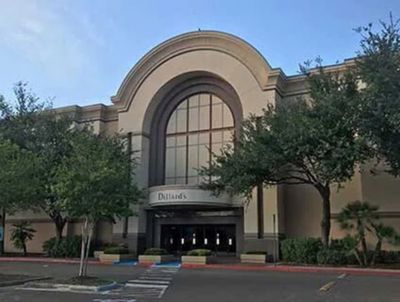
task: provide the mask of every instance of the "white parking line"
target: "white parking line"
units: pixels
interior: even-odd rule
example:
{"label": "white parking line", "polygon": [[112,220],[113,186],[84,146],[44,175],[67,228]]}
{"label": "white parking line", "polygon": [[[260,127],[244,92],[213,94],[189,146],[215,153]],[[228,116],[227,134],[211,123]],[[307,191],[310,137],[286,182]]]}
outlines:
{"label": "white parking line", "polygon": [[340,275],[336,278],[338,279],[342,279],[346,277],[347,275],[348,274],[344,273]]}
{"label": "white parking line", "polygon": [[133,287],[148,288],[164,288],[168,287],[168,285],[152,284],[143,284],[129,283],[124,284],[129,287]]}
{"label": "white parking line", "polygon": [[94,299],[93,302],[136,302],[136,300],[134,299]]}
{"label": "white parking line", "polygon": [[147,283],[164,284],[168,284],[171,282],[169,281],[153,280],[144,280],[137,279],[133,280],[129,280],[128,283]]}

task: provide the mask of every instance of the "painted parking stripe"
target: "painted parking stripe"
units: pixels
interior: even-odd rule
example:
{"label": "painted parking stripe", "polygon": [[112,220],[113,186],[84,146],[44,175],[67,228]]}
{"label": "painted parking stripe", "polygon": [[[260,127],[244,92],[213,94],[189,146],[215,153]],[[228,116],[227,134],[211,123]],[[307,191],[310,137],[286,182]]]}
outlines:
{"label": "painted parking stripe", "polygon": [[146,283],[163,284],[168,284],[171,282],[169,281],[153,280],[146,280],[137,279],[133,280],[129,280],[128,283]]}
{"label": "painted parking stripe", "polygon": [[157,277],[157,278],[150,276],[140,276],[139,279],[150,280],[159,280],[168,281],[172,280],[172,277]]}

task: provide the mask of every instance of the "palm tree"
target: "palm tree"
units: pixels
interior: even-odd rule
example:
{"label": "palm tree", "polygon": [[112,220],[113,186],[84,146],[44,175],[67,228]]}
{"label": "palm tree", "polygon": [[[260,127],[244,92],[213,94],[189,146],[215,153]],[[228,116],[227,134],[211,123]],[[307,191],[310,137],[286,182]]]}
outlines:
{"label": "palm tree", "polygon": [[[342,209],[337,219],[342,229],[350,230],[356,233],[352,236],[356,242],[353,247],[353,251],[360,265],[365,266],[375,264],[376,258],[380,254],[383,241],[387,240],[389,243],[396,244],[400,242],[400,237],[392,227],[383,225],[379,220],[378,207],[365,202],[356,201],[351,203],[350,203]],[[370,264],[369,262],[369,256],[370,254],[368,249],[366,237],[368,233],[372,234],[377,240],[372,256]],[[358,248],[359,245],[361,248],[361,252]]]}
{"label": "palm tree", "polygon": [[21,222],[14,224],[13,225],[13,229],[11,235],[11,239],[15,248],[24,250],[23,251],[23,255],[26,256],[27,252],[26,242],[33,239],[36,230],[32,228],[30,223],[27,221],[21,221]]}

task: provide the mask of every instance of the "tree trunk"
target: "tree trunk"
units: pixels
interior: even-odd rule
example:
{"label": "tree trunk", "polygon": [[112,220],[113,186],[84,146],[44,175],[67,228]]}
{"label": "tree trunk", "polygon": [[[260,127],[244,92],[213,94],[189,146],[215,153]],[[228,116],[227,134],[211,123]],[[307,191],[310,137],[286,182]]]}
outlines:
{"label": "tree trunk", "polygon": [[361,239],[361,244],[363,260],[363,265],[366,266],[368,265],[368,250],[366,241],[365,234],[362,234]]}
{"label": "tree trunk", "polygon": [[80,262],[79,273],[79,277],[83,277],[84,275],[84,263],[85,251],[87,239],[88,221],[87,217],[86,219],[85,217],[85,222],[83,226],[82,227],[82,234],[81,253]]}
{"label": "tree trunk", "polygon": [[27,254],[27,248],[25,242],[23,245],[23,256],[26,256]]}
{"label": "tree trunk", "polygon": [[383,239],[379,238],[377,243],[376,244],[373,255],[373,257],[372,257],[370,265],[372,266],[375,265],[376,260],[380,253],[382,245],[382,240]]}
{"label": "tree trunk", "polygon": [[89,223],[88,238],[86,248],[84,264],[84,276],[88,275],[87,274],[88,260],[90,249],[91,242],[93,234],[94,224],[95,223]]}
{"label": "tree trunk", "polygon": [[331,219],[330,198],[330,190],[329,185],[322,186],[322,185],[317,187],[318,190],[322,198],[322,209],[321,234],[321,238],[324,245],[324,246],[328,247],[329,245],[330,234],[331,224]]}
{"label": "tree trunk", "polygon": [[1,229],[2,235],[2,240],[0,242],[0,255],[3,255],[5,251],[4,236],[5,238],[5,228],[6,212],[4,208],[2,208],[1,219],[2,219],[1,224],[2,231]]}
{"label": "tree trunk", "polygon": [[50,216],[55,226],[56,235],[56,239],[59,240],[61,240],[63,236],[63,231],[66,223],[66,219],[61,216],[61,214],[57,213],[50,215]]}

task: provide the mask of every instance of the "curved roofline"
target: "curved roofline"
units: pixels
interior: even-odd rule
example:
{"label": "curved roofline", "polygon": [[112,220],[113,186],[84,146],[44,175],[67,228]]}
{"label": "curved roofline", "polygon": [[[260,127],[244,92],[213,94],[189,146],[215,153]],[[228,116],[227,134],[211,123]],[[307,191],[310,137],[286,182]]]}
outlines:
{"label": "curved roofline", "polygon": [[158,67],[170,59],[184,53],[199,50],[212,50],[221,52],[232,56],[245,65],[257,81],[261,89],[268,87],[268,76],[271,71],[274,71],[266,60],[258,50],[246,41],[234,35],[218,31],[193,31],[173,37],[163,42],[152,49],[137,62],[125,77],[115,96],[111,98],[112,102],[122,111],[127,111],[132,100],[141,85],[150,74]]}

